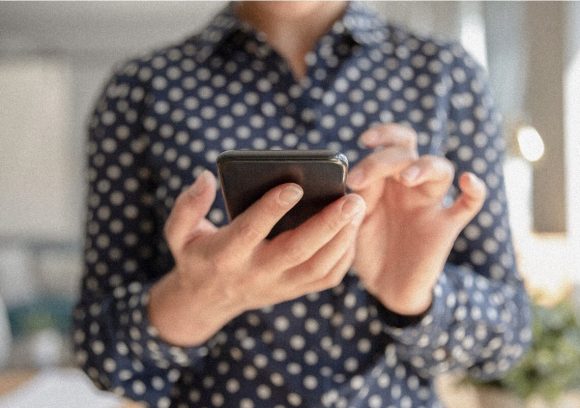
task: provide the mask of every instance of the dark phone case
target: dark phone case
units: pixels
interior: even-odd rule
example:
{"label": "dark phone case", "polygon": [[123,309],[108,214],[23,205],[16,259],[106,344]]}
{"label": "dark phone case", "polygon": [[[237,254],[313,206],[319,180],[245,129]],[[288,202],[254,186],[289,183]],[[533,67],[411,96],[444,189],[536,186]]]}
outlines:
{"label": "dark phone case", "polygon": [[329,204],[344,195],[346,190],[345,184],[348,162],[343,154],[327,150],[234,150],[221,153],[217,160],[219,176],[228,214],[230,221],[245,210],[272,188],[283,183],[293,182],[299,184],[304,189],[304,195],[301,201],[278,222],[268,237],[271,238],[282,232],[296,227]]}

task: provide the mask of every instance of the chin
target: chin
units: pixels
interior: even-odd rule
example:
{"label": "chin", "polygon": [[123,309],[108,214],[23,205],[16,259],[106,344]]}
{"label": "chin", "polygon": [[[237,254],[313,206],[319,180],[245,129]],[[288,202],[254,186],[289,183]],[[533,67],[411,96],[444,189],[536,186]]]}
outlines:
{"label": "chin", "polygon": [[331,3],[344,3],[342,2],[312,1],[266,1],[264,2],[252,2],[254,7],[259,8],[268,13],[289,19],[301,18],[310,15],[318,10],[326,4],[327,6]]}

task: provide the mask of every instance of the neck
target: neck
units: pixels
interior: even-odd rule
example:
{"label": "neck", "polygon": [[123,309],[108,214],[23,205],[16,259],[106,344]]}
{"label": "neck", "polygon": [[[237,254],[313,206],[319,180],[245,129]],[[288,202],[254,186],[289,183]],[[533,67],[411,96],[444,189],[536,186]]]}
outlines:
{"label": "neck", "polygon": [[253,26],[256,30],[265,33],[268,42],[289,64],[294,76],[298,79],[305,76],[307,67],[305,60],[306,54],[314,49],[317,42],[343,14],[346,7],[346,2],[320,2],[310,3],[307,12],[297,12],[296,9],[284,10],[293,6],[284,5],[274,6],[259,2],[244,2],[238,3],[237,12],[240,18]]}

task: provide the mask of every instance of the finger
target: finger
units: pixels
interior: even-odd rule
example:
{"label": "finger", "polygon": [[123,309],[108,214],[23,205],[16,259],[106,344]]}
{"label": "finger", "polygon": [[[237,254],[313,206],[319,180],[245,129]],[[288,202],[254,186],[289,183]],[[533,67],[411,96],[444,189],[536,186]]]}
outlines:
{"label": "finger", "polygon": [[199,222],[198,226],[192,235],[194,237],[198,234],[204,234],[214,232],[216,232],[218,229],[212,222],[205,218]]}
{"label": "finger", "polygon": [[481,209],[485,201],[487,190],[484,182],[472,173],[467,172],[462,174],[459,180],[459,185],[461,193],[452,206],[447,209],[450,215],[458,221],[462,227],[468,224]]}
{"label": "finger", "polygon": [[301,292],[306,293],[317,292],[338,286],[343,281],[344,277],[351,267],[353,263],[355,254],[355,250],[354,245],[348,249],[336,263],[329,270],[323,277],[303,287]]}
{"label": "finger", "polygon": [[453,166],[450,161],[442,157],[427,155],[421,157],[406,168],[397,176],[398,180],[407,187],[416,187],[420,186],[424,194],[430,197],[437,199],[443,198],[448,191],[453,181],[455,171]]}
{"label": "finger", "polygon": [[255,246],[265,239],[276,224],[303,196],[303,190],[299,185],[292,183],[287,183],[276,187],[269,191],[262,197],[245,211],[234,219],[228,227],[232,233],[230,237],[230,244],[234,250],[238,247],[250,248]]}
{"label": "finger", "polygon": [[300,286],[309,285],[320,280],[324,280],[333,268],[349,249],[353,247],[362,218],[359,218],[353,223],[347,225],[329,242],[323,247],[306,262],[291,269],[284,272],[287,278],[290,286]]}
{"label": "finger", "polygon": [[347,184],[353,191],[361,191],[376,182],[392,176],[398,173],[417,158],[417,152],[407,147],[399,147],[390,147],[386,149],[374,152],[362,160],[349,174],[347,178]]}
{"label": "finger", "polygon": [[169,247],[173,249],[181,248],[189,239],[204,219],[215,199],[216,191],[216,179],[210,171],[204,170],[191,187],[180,194],[176,200],[173,208],[164,226],[164,231]]}
{"label": "finger", "polygon": [[266,250],[266,263],[271,264],[270,267],[280,270],[290,269],[307,261],[341,231],[343,227],[352,222],[360,223],[365,213],[365,203],[359,195],[350,194],[337,200],[326,207],[320,212],[310,218],[298,227],[292,230],[284,232],[270,242]]}
{"label": "finger", "polygon": [[375,126],[366,131],[361,135],[360,140],[366,146],[372,148],[382,147],[385,151],[382,155],[377,152],[368,156],[354,169],[350,173],[347,180],[347,185],[352,189],[361,190],[378,178],[390,177],[401,165],[399,160],[392,161],[395,159],[408,157],[417,158],[417,134],[412,128],[392,123]]}
{"label": "finger", "polygon": [[394,146],[405,147],[413,150],[417,150],[417,134],[412,128],[394,123],[388,123],[375,126],[366,131],[361,135],[360,140],[365,146],[372,148],[379,147],[389,147]]}

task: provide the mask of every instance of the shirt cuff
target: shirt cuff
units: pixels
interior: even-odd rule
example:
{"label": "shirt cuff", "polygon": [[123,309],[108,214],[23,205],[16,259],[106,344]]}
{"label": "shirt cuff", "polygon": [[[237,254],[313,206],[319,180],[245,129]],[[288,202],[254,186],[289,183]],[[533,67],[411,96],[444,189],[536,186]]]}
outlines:
{"label": "shirt cuff", "polygon": [[422,314],[413,316],[401,315],[390,310],[381,305],[379,309],[379,317],[384,324],[384,331],[395,340],[410,345],[414,345],[426,338],[425,335],[429,338],[436,336],[451,325],[453,318],[452,308],[448,303],[448,299],[452,298],[453,289],[451,284],[445,274],[443,273],[433,289],[433,299],[430,307]]}
{"label": "shirt cuff", "polygon": [[379,312],[379,317],[387,326],[395,328],[405,328],[410,326],[414,326],[420,323],[430,312],[433,306],[433,302],[426,311],[420,314],[416,315],[403,315],[393,311],[388,308],[383,306]]}
{"label": "shirt cuff", "polygon": [[194,347],[186,347],[176,346],[166,342],[160,336],[158,331],[151,323],[148,318],[149,290],[152,285],[146,285],[141,292],[131,295],[128,300],[127,321],[127,331],[130,340],[128,345],[132,353],[141,359],[145,364],[149,362],[160,368],[169,368],[173,366],[187,367],[198,364],[209,352],[211,340],[202,345]]}

